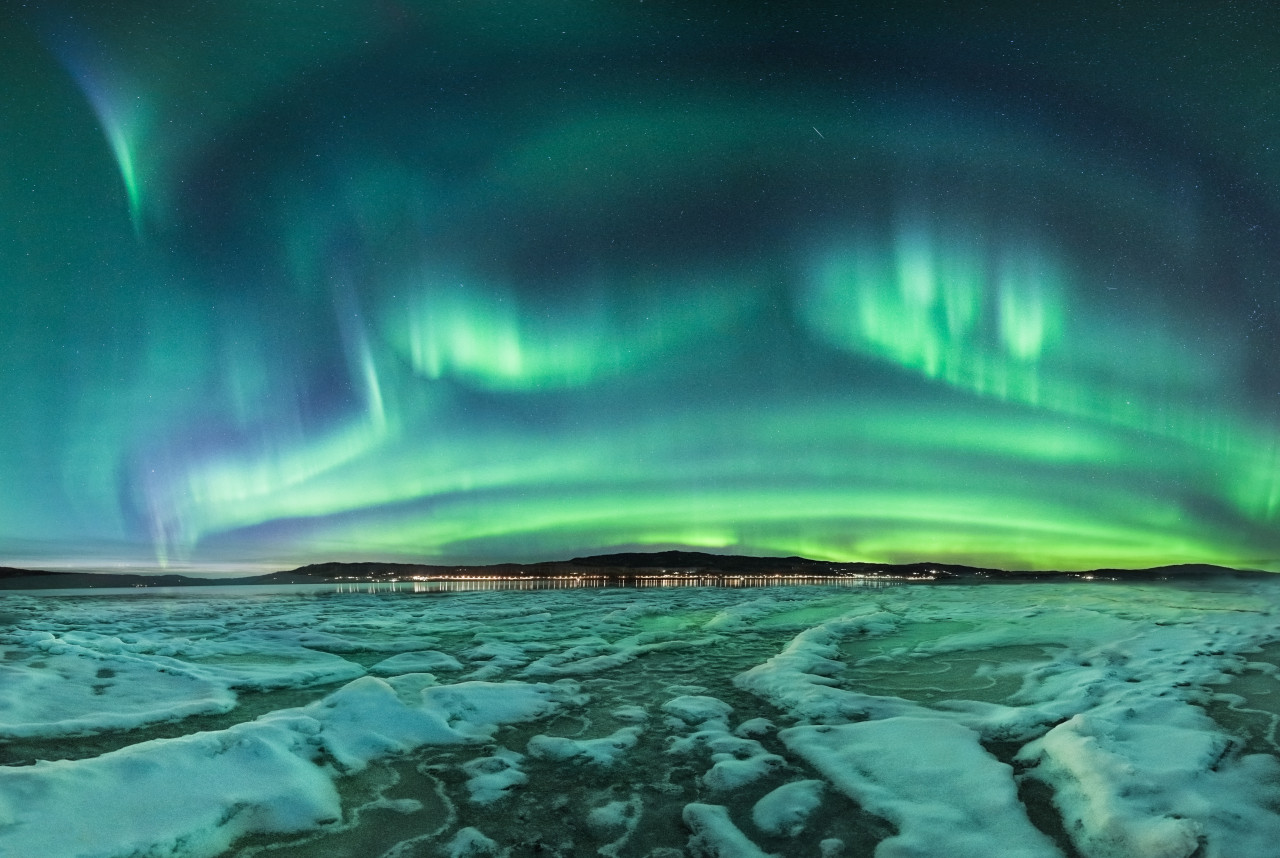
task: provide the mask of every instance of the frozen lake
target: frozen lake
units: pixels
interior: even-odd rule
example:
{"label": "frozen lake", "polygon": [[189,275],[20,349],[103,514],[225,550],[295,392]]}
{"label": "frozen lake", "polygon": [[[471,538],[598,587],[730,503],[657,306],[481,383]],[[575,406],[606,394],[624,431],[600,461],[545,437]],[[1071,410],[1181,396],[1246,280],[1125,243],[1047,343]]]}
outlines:
{"label": "frozen lake", "polygon": [[1277,747],[1280,582],[1202,584],[1036,583],[969,585],[506,589],[470,590],[416,586],[6,594],[0,597],[0,855],[27,856],[525,856],[938,856],[1087,856],[1091,858],[1274,858],[1280,837],[1280,768]]}

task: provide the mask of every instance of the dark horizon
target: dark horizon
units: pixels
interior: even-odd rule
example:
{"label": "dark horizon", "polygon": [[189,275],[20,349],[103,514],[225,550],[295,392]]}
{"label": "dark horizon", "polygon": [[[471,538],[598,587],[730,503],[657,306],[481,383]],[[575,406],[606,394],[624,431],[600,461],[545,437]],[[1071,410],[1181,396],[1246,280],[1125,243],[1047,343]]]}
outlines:
{"label": "dark horizon", "polygon": [[692,551],[672,550],[655,552],[629,552],[525,563],[505,563],[476,565],[370,561],[330,561],[246,575],[232,573],[195,575],[167,572],[134,572],[115,570],[39,570],[0,566],[0,589],[20,588],[24,584],[44,586],[68,577],[84,583],[88,578],[114,579],[124,583],[158,580],[170,586],[205,583],[257,584],[406,579],[418,578],[473,578],[497,576],[530,579],[569,575],[621,579],[654,575],[658,572],[713,578],[812,578],[866,575],[900,576],[938,573],[941,579],[985,578],[989,580],[1112,579],[1183,579],[1240,575],[1271,575],[1263,570],[1204,564],[1176,564],[1139,568],[1104,567],[1079,570],[1035,570],[1001,569],[931,561],[896,564],[824,561],[796,556],[781,557],[730,555]]}

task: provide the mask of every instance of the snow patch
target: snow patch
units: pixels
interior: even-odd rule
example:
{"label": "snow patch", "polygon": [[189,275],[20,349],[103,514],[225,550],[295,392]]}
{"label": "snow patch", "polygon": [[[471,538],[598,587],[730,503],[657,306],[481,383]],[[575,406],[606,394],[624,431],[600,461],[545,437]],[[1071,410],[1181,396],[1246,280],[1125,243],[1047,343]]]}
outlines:
{"label": "snow patch", "polygon": [[782,785],[761,798],[752,808],[752,820],[757,827],[766,832],[794,837],[803,831],[810,815],[821,803],[825,782],[818,780],[801,780]]}
{"label": "snow patch", "polygon": [[529,740],[527,749],[531,757],[559,761],[578,761],[603,766],[611,766],[629,750],[635,746],[643,730],[639,727],[632,726],[619,729],[609,736],[592,739],[575,739],[542,735],[536,735]]}
{"label": "snow patch", "polygon": [[835,726],[803,726],[781,731],[779,735],[787,747],[815,767],[837,788],[870,812],[890,820],[899,830],[877,848],[877,855],[965,858],[1050,858],[1061,853],[1029,820],[1016,792],[1011,769],[982,749],[977,733],[945,719],[896,718]]}
{"label": "snow patch", "polygon": [[685,823],[693,833],[688,842],[689,851],[700,858],[778,858],[763,851],[752,841],[731,821],[726,806],[691,803],[685,806],[682,816]]}
{"label": "snow patch", "polygon": [[376,664],[369,669],[370,673],[381,676],[389,676],[410,673],[430,673],[438,671],[453,671],[462,669],[462,665],[455,657],[438,651],[430,650],[426,651],[402,653],[388,658]]}

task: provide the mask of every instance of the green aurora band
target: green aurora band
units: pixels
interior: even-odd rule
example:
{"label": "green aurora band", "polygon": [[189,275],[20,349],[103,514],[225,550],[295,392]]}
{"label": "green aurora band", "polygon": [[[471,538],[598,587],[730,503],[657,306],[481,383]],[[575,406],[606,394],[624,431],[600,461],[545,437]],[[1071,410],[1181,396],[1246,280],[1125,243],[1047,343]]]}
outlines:
{"label": "green aurora band", "polygon": [[[0,564],[201,568],[401,557],[431,562],[531,561],[613,550],[679,548],[888,562],[930,559],[1014,568],[1084,568],[1206,562],[1280,570],[1280,362],[1274,360],[1280,279],[1280,163],[1241,116],[1280,116],[1256,22],[1165,31],[1149,51],[1205,46],[1193,66],[1130,70],[1117,58],[1139,42],[1135,20],[1096,30],[1013,10],[971,20],[945,10],[845,19],[829,3],[723,18],[709,6],[593,4],[334,3],[294,20],[289,4],[268,2],[204,10],[192,22],[156,3],[109,9],[78,2],[38,18],[0,20],[0,47],[16,60],[5,73],[3,254]],[[1227,96],[1195,82],[1230,65],[1237,83]],[[1215,48],[1243,40],[1251,47],[1228,59]]]}

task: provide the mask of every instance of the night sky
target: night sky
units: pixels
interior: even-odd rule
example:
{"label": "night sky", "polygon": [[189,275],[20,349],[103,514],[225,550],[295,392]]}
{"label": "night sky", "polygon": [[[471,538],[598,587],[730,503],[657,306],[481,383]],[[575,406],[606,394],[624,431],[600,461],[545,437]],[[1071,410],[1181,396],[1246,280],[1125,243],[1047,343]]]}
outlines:
{"label": "night sky", "polygon": [[1280,569],[1280,10],[1256,2],[904,4],[517,0],[384,0],[87,1],[6,6],[0,25],[0,565],[276,569],[317,560],[532,561],[608,551],[688,547],[718,552],[894,562],[930,559],[1014,568],[1081,568],[1203,562]]}

